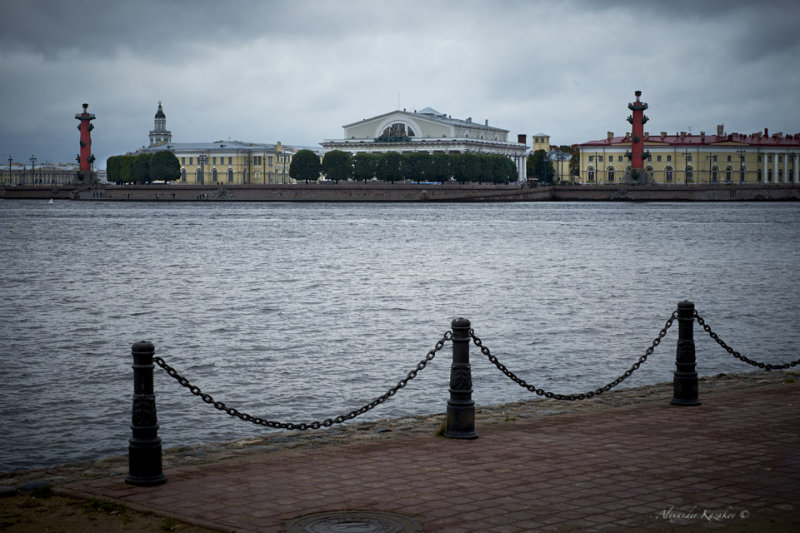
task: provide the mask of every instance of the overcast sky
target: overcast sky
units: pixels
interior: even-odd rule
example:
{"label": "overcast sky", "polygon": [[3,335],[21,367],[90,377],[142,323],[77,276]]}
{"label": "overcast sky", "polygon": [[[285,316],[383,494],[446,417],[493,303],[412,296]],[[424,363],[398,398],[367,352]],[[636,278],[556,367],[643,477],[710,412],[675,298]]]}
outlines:
{"label": "overcast sky", "polygon": [[80,149],[76,115],[85,101],[94,115],[93,148],[98,168],[105,168],[105,159],[147,145],[158,102],[162,101],[174,142],[199,142],[223,139],[308,146],[343,136],[342,125],[397,109],[419,110],[429,106],[456,118],[471,119],[509,130],[509,136],[547,132],[553,144],[574,144],[605,137],[608,130],[620,135],[629,130],[627,105],[638,88],[649,105],[647,132],[713,131],[723,123],[727,132],[800,132],[800,4],[794,0],[710,0],[634,1],[620,0],[516,1],[428,0],[372,1],[158,0],[0,0],[2,27],[0,34],[0,93],[5,109],[0,132],[0,164],[10,156],[29,165],[32,154],[41,162],[72,162]]}

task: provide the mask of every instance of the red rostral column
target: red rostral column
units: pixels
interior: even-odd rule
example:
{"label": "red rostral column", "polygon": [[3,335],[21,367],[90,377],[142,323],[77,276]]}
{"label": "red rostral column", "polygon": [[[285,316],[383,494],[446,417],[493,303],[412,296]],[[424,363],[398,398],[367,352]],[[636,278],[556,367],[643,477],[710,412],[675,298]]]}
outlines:
{"label": "red rostral column", "polygon": [[88,104],[84,102],[83,107],[83,113],[77,114],[74,117],[80,121],[78,128],[80,132],[80,152],[77,158],[79,165],[79,178],[82,182],[86,178],[91,176],[91,165],[95,158],[91,153],[91,131],[94,127],[90,122],[95,119],[95,115],[87,112]]}
{"label": "red rostral column", "polygon": [[627,120],[632,124],[631,164],[631,169],[643,170],[644,166],[643,162],[644,158],[644,134],[643,125],[648,121],[648,117],[643,113],[648,107],[647,103],[641,102],[639,98],[642,95],[640,90],[635,91],[636,101],[628,104],[629,109],[633,111],[632,116],[629,116]]}

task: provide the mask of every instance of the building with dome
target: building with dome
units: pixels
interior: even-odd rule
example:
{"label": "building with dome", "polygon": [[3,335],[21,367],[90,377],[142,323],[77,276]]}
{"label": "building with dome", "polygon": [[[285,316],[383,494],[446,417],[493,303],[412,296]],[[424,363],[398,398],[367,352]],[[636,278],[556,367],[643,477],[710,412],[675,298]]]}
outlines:
{"label": "building with dome", "polygon": [[162,104],[163,103],[159,102],[157,111],[155,115],[155,120],[154,129],[149,132],[149,146],[154,146],[162,144],[171,143],[172,141],[172,133],[166,129],[166,117],[163,111]]}
{"label": "building with dome", "polygon": [[166,150],[172,152],[180,162],[180,179],[175,183],[189,185],[243,185],[285,183],[295,183],[288,175],[292,156],[300,149],[283,145],[279,142],[274,144],[247,142],[233,140],[208,142],[172,143],[172,134],[166,127],[166,116],[160,101],[154,120],[154,128],[149,133],[149,146],[143,148],[137,152],[155,153]]}
{"label": "building with dome", "polygon": [[327,140],[321,144],[325,151],[339,150],[351,153],[419,152],[456,154],[460,153],[497,154],[509,157],[514,163],[521,181],[526,178],[526,135],[519,135],[516,143],[508,140],[508,130],[490,126],[488,120],[483,123],[473,122],[471,117],[464,120],[454,118],[429,107],[418,111],[397,110],[349,124],[343,126],[344,138]]}

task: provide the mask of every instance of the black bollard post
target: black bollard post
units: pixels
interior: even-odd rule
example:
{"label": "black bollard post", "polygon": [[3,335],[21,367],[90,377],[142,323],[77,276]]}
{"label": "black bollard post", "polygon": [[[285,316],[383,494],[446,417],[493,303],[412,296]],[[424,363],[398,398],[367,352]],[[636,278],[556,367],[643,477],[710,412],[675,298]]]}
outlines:
{"label": "black bollard post", "polygon": [[450,398],[447,404],[447,411],[446,426],[444,436],[449,438],[470,439],[476,439],[478,435],[475,430],[475,413],[474,402],[471,397],[472,389],[471,369],[469,361],[470,321],[464,318],[458,318],[451,321],[452,330],[453,356],[450,379]]}
{"label": "black bollard post", "polygon": [[679,329],[676,359],[676,370],[674,374],[674,396],[670,404],[688,406],[701,404],[698,395],[698,376],[696,370],[695,346],[693,338],[694,310],[694,304],[689,301],[683,301],[678,303],[678,323]]}
{"label": "black bollard post", "polygon": [[141,486],[152,486],[162,484],[167,480],[162,471],[162,454],[161,439],[157,435],[158,428],[155,398],[153,383],[153,365],[154,345],[146,340],[133,344],[132,349],[134,376],[134,387],[131,430],[132,428],[132,437],[129,441],[129,474],[124,481],[129,484]]}

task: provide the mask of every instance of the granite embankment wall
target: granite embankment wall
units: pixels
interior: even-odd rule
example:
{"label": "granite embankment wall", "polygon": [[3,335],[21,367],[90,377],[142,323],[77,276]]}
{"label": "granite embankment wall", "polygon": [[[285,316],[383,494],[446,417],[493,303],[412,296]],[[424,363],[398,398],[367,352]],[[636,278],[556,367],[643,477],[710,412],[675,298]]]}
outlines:
{"label": "granite embankment wall", "polygon": [[310,183],[287,185],[193,186],[178,185],[100,186],[93,188],[71,186],[53,187],[12,187],[0,188],[0,197],[8,199],[64,199],[106,201],[228,201],[327,202],[453,202],[544,201],[800,201],[800,185],[772,185],[767,187],[752,185],[740,185],[606,186],[565,186],[528,188],[517,185],[469,185],[449,184],[441,185],[362,183]]}

